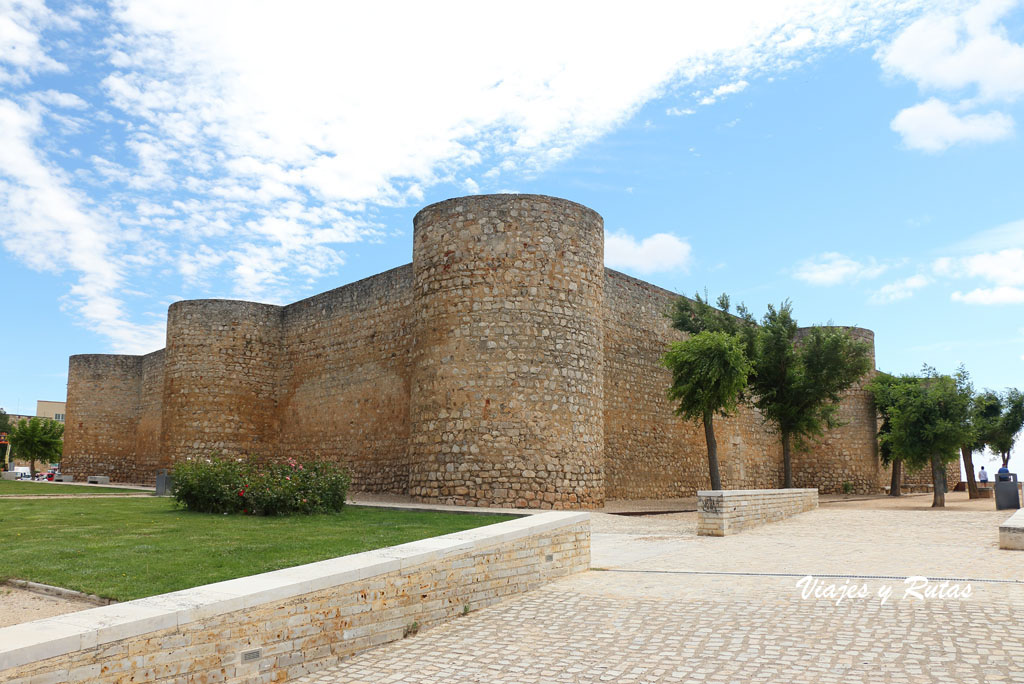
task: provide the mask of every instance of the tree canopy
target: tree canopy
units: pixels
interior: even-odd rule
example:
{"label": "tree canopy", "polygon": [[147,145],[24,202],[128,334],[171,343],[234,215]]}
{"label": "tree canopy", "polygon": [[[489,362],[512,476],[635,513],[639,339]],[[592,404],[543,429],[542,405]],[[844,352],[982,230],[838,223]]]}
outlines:
{"label": "tree canopy", "polygon": [[721,331],[704,330],[684,341],[672,343],[662,361],[672,374],[672,383],[668,392],[668,397],[677,404],[676,413],[688,420],[700,420],[704,424],[712,489],[722,489],[717,457],[717,443],[714,435],[713,414],[726,415],[737,407],[740,393],[746,385],[751,368],[738,337]]}
{"label": "tree canopy", "polygon": [[954,377],[936,374],[935,369],[926,366],[920,377],[903,376],[902,381],[892,386],[888,433],[879,436],[884,448],[891,449],[892,455],[901,459],[913,467],[931,465],[933,477],[933,507],[944,506],[945,483],[944,464],[958,457],[960,446],[971,439],[970,413],[971,395],[966,374],[961,368]]}
{"label": "tree canopy", "polygon": [[54,462],[59,461],[62,455],[64,424],[58,421],[46,418],[34,417],[27,420],[22,418],[10,433],[10,441],[12,446],[17,452],[19,457],[28,459],[31,464],[30,468],[33,478],[35,473],[35,461]]}
{"label": "tree canopy", "polygon": [[1003,467],[1008,467],[1011,452],[1017,437],[1024,425],[1024,396],[1019,390],[1009,389],[1001,396],[1001,410],[998,418],[993,418],[986,436],[986,443],[992,451],[1000,455]]}
{"label": "tree canopy", "polygon": [[853,339],[842,329],[812,326],[798,341],[798,326],[792,315],[792,307],[788,299],[777,308],[770,304],[757,332],[750,385],[754,405],[765,420],[773,425],[781,436],[784,465],[784,487],[793,487],[791,448],[806,449],[809,440],[839,425],[837,415],[841,394],[872,369],[868,346]]}

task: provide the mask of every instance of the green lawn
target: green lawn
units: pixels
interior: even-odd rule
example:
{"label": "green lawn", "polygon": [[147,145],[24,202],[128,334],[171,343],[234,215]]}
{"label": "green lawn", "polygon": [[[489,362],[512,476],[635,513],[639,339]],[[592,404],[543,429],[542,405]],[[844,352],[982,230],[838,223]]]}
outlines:
{"label": "green lawn", "polygon": [[46,482],[16,481],[0,480],[0,496],[11,495],[49,495],[62,494],[67,495],[71,494],[86,495],[127,493],[144,494],[149,492],[142,490],[138,490],[118,488],[78,486]]}
{"label": "green lawn", "polygon": [[264,572],[491,524],[513,518],[506,516],[397,511],[349,506],[339,514],[276,517],[230,516],[192,513],[175,508],[169,498],[17,500],[0,501],[0,580],[18,578],[68,588],[123,601]]}

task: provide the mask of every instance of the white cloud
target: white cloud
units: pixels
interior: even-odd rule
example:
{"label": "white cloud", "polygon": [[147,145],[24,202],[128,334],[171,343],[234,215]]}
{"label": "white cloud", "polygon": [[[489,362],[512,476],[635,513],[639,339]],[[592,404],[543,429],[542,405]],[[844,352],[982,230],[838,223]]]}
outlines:
{"label": "white cloud", "polygon": [[1000,23],[1005,15],[1020,4],[1019,0],[984,0],[958,14],[938,12],[927,15],[916,21],[876,55],[887,74],[911,79],[923,90],[945,91],[961,101],[956,107],[934,98],[901,111],[891,123],[891,129],[902,136],[907,147],[937,153],[960,142],[990,142],[1006,138],[1013,133],[1014,123],[1010,115],[997,111],[982,113],[974,111],[981,105],[1013,102],[1024,94],[1024,46],[1009,39],[1005,28]]}
{"label": "white cloud", "polygon": [[667,233],[658,233],[639,240],[623,231],[612,233],[606,231],[604,259],[606,266],[631,272],[646,274],[678,270],[687,271],[691,262],[692,248],[685,240]]}
{"label": "white cloud", "polygon": [[695,114],[696,110],[689,108],[683,108],[674,107],[666,109],[666,114],[669,116],[685,116]]}
{"label": "white cloud", "polygon": [[883,67],[888,73],[905,77],[918,83],[922,88],[951,91],[974,87],[981,101],[1011,101],[1024,94],[1024,46],[1009,40],[1005,29],[998,23],[1007,13],[1020,4],[1019,0],[985,0],[957,15],[935,14],[925,16],[909,26],[888,46],[880,51],[879,57]]}
{"label": "white cloud", "polygon": [[1009,248],[996,251],[980,253],[963,257],[942,257],[933,262],[932,271],[939,275],[952,278],[973,278],[988,282],[991,287],[979,287],[966,292],[956,290],[951,295],[951,300],[969,304],[995,305],[1024,303],[1024,248]]}
{"label": "white cloud", "polygon": [[1019,304],[1024,303],[1024,288],[1005,286],[990,288],[978,288],[965,293],[958,291],[954,291],[951,296],[952,300],[969,304],[990,305]]}
{"label": "white cloud", "polygon": [[120,233],[116,224],[87,207],[87,200],[69,186],[67,175],[43,161],[34,148],[34,141],[43,131],[41,109],[24,109],[12,101],[0,99],[0,205],[6,209],[0,217],[0,235],[6,248],[34,269],[60,272],[69,269],[79,272],[79,278],[71,288],[66,301],[88,327],[110,338],[116,351],[129,352],[151,351],[163,345],[163,324],[133,325],[126,313],[124,303],[117,295],[124,283],[125,267],[113,252]]}
{"label": "white cloud", "polygon": [[62,22],[52,11],[47,8],[42,0],[0,0],[0,84],[9,83],[17,84],[26,82],[32,74],[47,71],[66,71],[67,67],[50,57],[41,44],[41,33],[46,27]]}
{"label": "white cloud", "polygon": [[882,287],[871,295],[870,302],[877,304],[885,304],[909,298],[918,290],[928,285],[932,281],[926,276],[919,274],[904,279],[893,282]]}
{"label": "white cloud", "polygon": [[872,258],[865,262],[859,262],[838,252],[828,252],[799,263],[793,273],[795,278],[814,285],[829,286],[866,279],[874,278],[880,275],[888,269],[887,265],[878,263]]}
{"label": "white cloud", "polygon": [[931,98],[925,102],[902,110],[891,122],[890,128],[901,135],[904,143],[908,148],[931,152],[940,152],[957,143],[970,142],[989,143],[1013,136],[1015,122],[1010,116],[997,111],[984,114],[969,114],[962,116],[955,113],[950,105],[935,98]]}
{"label": "white cloud", "polygon": [[[426,189],[443,182],[469,191],[493,192],[515,186],[622,124],[652,99],[700,79],[712,98],[738,92],[755,78],[794,67],[823,49],[863,43],[932,2],[916,0],[682,3],[627,12],[604,11],[589,4],[529,3],[514,13],[473,5],[443,9],[423,3],[394,8],[380,3],[263,3],[193,0],[165,3],[118,0],[92,11],[73,6],[64,17],[48,10],[41,0],[0,1],[0,81],[36,89],[10,105],[30,123],[0,132],[9,149],[0,150],[0,238],[22,260],[37,268],[71,269],[81,278],[67,301],[120,350],[143,348],[159,331],[131,323],[117,293],[141,290],[155,272],[175,274],[189,284],[227,274],[233,295],[288,301],[314,279],[332,273],[344,262],[343,245],[382,236],[377,210],[421,201]],[[81,19],[101,33],[108,61],[84,70],[76,92],[55,92],[31,79],[42,72],[66,70],[46,49],[66,51],[69,35],[42,39],[48,30],[73,31]],[[90,108],[88,124],[103,126],[102,146],[84,151],[90,166],[73,175],[61,173],[44,150],[57,150],[81,122],[45,108],[80,108],[83,96]],[[689,244],[666,235],[658,238],[665,254],[652,254],[649,241],[623,241],[623,268],[682,268],[689,260]],[[96,55],[93,33],[73,46],[81,54]],[[61,246],[90,238],[76,253]],[[524,34],[538,49],[522,50]],[[500,20],[502,31],[479,30]]]}

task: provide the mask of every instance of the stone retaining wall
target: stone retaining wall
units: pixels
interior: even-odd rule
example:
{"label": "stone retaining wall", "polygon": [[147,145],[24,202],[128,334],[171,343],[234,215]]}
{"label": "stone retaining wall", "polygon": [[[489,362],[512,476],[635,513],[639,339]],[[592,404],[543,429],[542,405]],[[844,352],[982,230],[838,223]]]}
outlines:
{"label": "stone retaining wall", "polygon": [[809,488],[803,489],[786,489],[734,490],[698,491],[698,534],[705,536],[723,536],[768,523],[778,521],[818,507],[818,490]]}
{"label": "stone retaining wall", "polygon": [[999,548],[1011,550],[1024,550],[1024,508],[1017,511],[999,526]]}
{"label": "stone retaining wall", "polygon": [[590,568],[589,516],[585,513],[549,512],[439,537],[37,621],[0,629],[0,680],[9,684],[46,684],[62,682],[208,682],[257,683],[280,682],[331,666],[342,658],[537,587],[550,580]]}

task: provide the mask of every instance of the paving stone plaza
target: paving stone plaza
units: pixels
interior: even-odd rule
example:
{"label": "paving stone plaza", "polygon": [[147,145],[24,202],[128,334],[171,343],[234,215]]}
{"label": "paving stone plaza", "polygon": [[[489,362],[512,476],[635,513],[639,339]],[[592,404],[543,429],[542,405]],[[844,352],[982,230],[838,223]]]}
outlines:
{"label": "paving stone plaza", "polygon": [[[595,512],[592,517],[593,569],[392,644],[364,652],[331,669],[297,680],[309,684],[404,682],[694,682],[947,682],[952,683],[1024,682],[1024,552],[999,550],[997,528],[1010,512],[992,510],[992,500],[969,501],[960,492],[947,495],[947,510],[929,510],[930,496],[823,503],[818,510],[725,538],[697,537],[695,512],[630,518]],[[850,599],[804,597],[800,579],[814,574],[819,591],[855,587],[859,593]],[[904,582],[910,575],[934,578],[925,585]],[[945,598],[927,594],[944,587]],[[892,590],[885,603],[879,594]]]}

